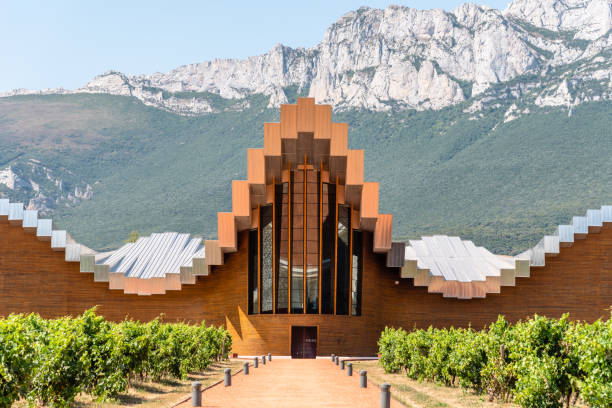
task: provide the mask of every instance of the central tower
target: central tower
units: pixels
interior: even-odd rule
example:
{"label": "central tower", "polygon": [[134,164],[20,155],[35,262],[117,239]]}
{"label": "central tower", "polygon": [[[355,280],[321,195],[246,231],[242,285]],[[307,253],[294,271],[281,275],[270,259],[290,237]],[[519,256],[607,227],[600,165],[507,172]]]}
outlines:
{"label": "central tower", "polygon": [[270,197],[256,208],[258,225],[249,232],[249,314],[282,313],[333,314],[356,316],[360,314],[362,261],[361,248],[361,232],[357,223],[351,223],[354,206],[345,202],[343,181],[338,174],[333,180],[329,167],[329,156],[318,155],[319,163],[315,163],[314,136],[312,132],[299,132],[297,138],[300,154],[293,165],[289,160],[281,164],[282,168],[278,180],[274,174],[266,188]]}

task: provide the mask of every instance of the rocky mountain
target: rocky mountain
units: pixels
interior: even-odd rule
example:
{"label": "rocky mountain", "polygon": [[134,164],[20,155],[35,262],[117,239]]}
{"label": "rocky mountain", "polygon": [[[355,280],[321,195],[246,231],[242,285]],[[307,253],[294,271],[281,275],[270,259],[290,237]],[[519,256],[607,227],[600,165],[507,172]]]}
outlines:
{"label": "rocky mountain", "polygon": [[6,196],[16,201],[23,201],[26,205],[26,209],[37,210],[43,215],[50,215],[59,206],[68,206],[77,204],[82,201],[91,199],[93,195],[93,189],[91,185],[81,179],[68,169],[52,169],[44,165],[40,161],[33,158],[23,159],[17,157],[11,160],[11,164],[4,168],[0,168],[0,197],[4,198]]}
{"label": "rocky mountain", "polygon": [[169,72],[133,76],[111,71],[74,90],[13,91],[0,96],[0,198],[10,198],[51,217],[81,243],[100,250],[117,247],[133,229],[143,234],[172,230],[215,237],[217,212],[231,209],[230,180],[245,178],[245,147],[262,146],[262,122],[279,120],[279,104],[307,95],[335,106],[334,121],[349,123],[351,148],[365,148],[368,180],[381,182],[381,211],[393,213],[396,240],[440,233],[457,235],[501,253],[520,253],[569,217],[612,201],[612,135],[612,0],[516,0],[502,11],[466,3],[451,12],[392,6],[384,10],[363,8],[346,14],[327,29],[324,39],[311,49],[294,49],[279,45],[266,54],[241,60],[217,60],[179,67]]}
{"label": "rocky mountain", "polygon": [[[249,108],[248,96],[261,93],[270,97],[268,107],[277,107],[296,94],[315,97],[318,103],[330,103],[339,111],[355,108],[376,111],[439,109],[466,101],[472,101],[471,112],[477,112],[501,99],[514,98],[520,103],[530,103],[542,106],[572,106],[587,101],[612,99],[612,0],[515,0],[503,11],[473,4],[463,4],[450,13],[440,9],[420,10],[393,5],[383,10],[364,7],[344,15],[328,28],[322,41],[312,48],[291,48],[279,44],[266,54],[241,60],[221,59],[182,66],[166,73],[129,76],[113,71],[100,75],[80,89],[72,90],[55,89],[39,91],[15,90],[3,96],[37,93],[100,93],[134,96],[146,104],[184,115],[198,115]],[[517,116],[516,108],[509,116]]]}

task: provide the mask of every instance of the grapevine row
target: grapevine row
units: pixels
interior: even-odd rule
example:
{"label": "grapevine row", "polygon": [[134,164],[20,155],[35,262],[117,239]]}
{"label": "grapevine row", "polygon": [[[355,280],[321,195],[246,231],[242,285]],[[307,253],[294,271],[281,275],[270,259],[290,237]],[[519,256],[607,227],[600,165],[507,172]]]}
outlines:
{"label": "grapevine row", "polygon": [[486,329],[479,331],[461,328],[416,330],[408,332],[402,329],[385,328],[379,340],[380,363],[387,372],[403,372],[412,379],[435,382],[450,386],[456,385],[479,394],[488,394],[489,400],[512,401],[524,407],[559,407],[574,405],[578,399],[592,407],[612,407],[612,319],[597,321],[591,324],[569,321],[567,314],[558,320],[535,315],[531,319],[511,325],[501,316]]}
{"label": "grapevine row", "polygon": [[87,393],[99,401],[112,398],[127,390],[132,379],[185,378],[188,372],[205,370],[215,359],[226,358],[231,347],[231,338],[225,329],[210,326],[179,323],[163,323],[158,319],[145,323],[128,320],[118,323],[108,322],[91,308],[80,316],[55,319],[43,319],[38,314],[22,315],[12,315],[0,320],[0,407],[9,407],[18,399],[25,399],[33,406],[69,407],[80,392]]}

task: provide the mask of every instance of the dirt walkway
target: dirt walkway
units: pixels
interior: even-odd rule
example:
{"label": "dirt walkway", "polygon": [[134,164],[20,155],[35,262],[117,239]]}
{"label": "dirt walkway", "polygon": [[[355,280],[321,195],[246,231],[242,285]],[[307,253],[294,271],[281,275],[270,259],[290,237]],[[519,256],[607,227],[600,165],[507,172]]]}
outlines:
{"label": "dirt walkway", "polygon": [[[328,359],[306,360],[275,359],[264,366],[260,363],[257,369],[251,366],[249,376],[240,373],[232,377],[232,387],[225,387],[221,384],[203,392],[202,405],[207,408],[218,407],[230,408],[237,407],[289,407],[293,408],[304,407],[312,408],[321,407],[337,407],[374,408],[379,407],[380,389],[370,384],[365,390],[359,387],[359,372],[354,372],[352,377],[347,376],[346,370],[342,371]],[[401,408],[400,404],[392,398],[390,407]],[[191,407],[191,399],[178,406],[182,408]]]}

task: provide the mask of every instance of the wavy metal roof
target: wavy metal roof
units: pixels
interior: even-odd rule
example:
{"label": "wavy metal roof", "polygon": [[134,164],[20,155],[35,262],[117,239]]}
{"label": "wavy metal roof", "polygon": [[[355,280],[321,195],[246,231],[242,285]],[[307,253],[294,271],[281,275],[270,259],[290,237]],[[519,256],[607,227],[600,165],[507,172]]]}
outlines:
{"label": "wavy metal roof", "polygon": [[[545,236],[532,248],[514,257],[494,254],[468,240],[442,235],[423,237],[419,240],[410,240],[408,244],[393,242],[390,254],[393,258],[387,260],[388,266],[401,267],[400,278],[414,278],[414,286],[427,286],[429,292],[442,294],[446,297],[462,298],[485,297],[487,293],[500,293],[500,286],[515,286],[515,278],[529,278],[531,267],[545,266],[547,256],[559,254],[561,248],[571,246],[576,239],[584,239],[589,234],[598,233],[604,225],[612,226],[612,206],[608,205],[597,209],[589,209],[584,216],[573,217],[570,224],[558,226],[554,234]],[[74,241],[65,230],[53,230],[53,222],[49,219],[38,219],[38,211],[25,210],[22,203],[12,203],[5,199],[0,199],[0,220],[21,226],[25,231],[36,235],[39,240],[50,241],[51,248],[56,251],[64,251],[66,262],[80,262],[80,272],[93,273],[95,282],[109,282],[109,289],[120,289],[127,293],[136,293],[140,295],[162,294],[169,290],[179,290],[182,284],[195,284],[197,276],[205,276],[210,273],[203,239],[175,232],[155,233],[147,237],[141,237],[134,243],[128,243],[113,251],[98,253]]]}

